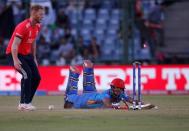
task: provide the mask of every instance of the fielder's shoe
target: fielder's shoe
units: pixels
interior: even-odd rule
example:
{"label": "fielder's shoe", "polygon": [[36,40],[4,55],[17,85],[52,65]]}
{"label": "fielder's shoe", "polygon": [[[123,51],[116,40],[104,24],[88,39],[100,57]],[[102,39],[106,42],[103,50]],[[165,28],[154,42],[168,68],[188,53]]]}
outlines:
{"label": "fielder's shoe", "polygon": [[75,66],[70,66],[70,69],[72,72],[80,74],[80,70]]}
{"label": "fielder's shoe", "polygon": [[18,106],[18,110],[21,111],[32,111],[36,110],[36,107],[31,104],[32,103],[26,104],[20,103]]}
{"label": "fielder's shoe", "polygon": [[34,106],[30,103],[29,104],[25,104],[24,109],[25,110],[32,111],[36,110],[36,107]]}
{"label": "fielder's shoe", "polygon": [[19,103],[18,107],[17,107],[19,111],[23,111],[25,107],[25,104],[21,103]]}
{"label": "fielder's shoe", "polygon": [[90,68],[94,67],[93,66],[93,63],[89,60],[84,60],[83,66]]}

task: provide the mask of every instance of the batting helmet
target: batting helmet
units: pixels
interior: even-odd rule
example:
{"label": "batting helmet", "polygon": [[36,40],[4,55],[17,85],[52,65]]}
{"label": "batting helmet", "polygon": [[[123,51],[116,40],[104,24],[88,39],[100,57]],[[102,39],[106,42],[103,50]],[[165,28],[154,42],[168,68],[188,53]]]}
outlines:
{"label": "batting helmet", "polygon": [[123,80],[119,78],[114,78],[116,79],[113,79],[110,85],[117,88],[124,89],[125,88],[125,84]]}

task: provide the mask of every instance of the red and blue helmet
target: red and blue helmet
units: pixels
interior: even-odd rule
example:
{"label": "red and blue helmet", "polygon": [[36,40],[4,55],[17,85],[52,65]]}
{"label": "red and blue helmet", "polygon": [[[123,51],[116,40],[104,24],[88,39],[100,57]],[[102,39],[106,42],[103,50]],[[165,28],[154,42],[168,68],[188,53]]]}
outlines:
{"label": "red and blue helmet", "polygon": [[123,80],[119,78],[116,78],[112,80],[110,84],[111,87],[123,89],[124,91],[125,87],[125,84]]}
{"label": "red and blue helmet", "polygon": [[116,78],[112,80],[110,84],[111,88],[110,90],[111,100],[113,102],[120,102],[121,98],[120,95],[121,97],[121,95],[124,91],[125,87],[125,83],[122,79],[118,78]]}

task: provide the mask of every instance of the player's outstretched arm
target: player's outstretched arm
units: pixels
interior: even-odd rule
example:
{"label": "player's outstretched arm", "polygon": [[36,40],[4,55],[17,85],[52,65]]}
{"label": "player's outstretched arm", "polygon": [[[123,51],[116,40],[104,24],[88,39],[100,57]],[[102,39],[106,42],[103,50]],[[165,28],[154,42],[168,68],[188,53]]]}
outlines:
{"label": "player's outstretched arm", "polygon": [[110,99],[105,99],[103,100],[104,106],[104,108],[112,109],[121,110],[128,110],[129,108],[127,104],[123,105],[125,106],[118,105],[120,104],[115,104],[111,103]]}
{"label": "player's outstretched arm", "polygon": [[[131,104],[134,102],[132,98],[129,96],[128,95],[127,100],[123,99],[123,102],[126,103],[127,102]],[[138,100],[135,101],[136,103],[137,106],[139,102]],[[141,103],[144,104],[144,102]]]}
{"label": "player's outstretched arm", "polygon": [[[141,105],[142,103],[141,108],[142,109],[158,109],[158,107],[153,104],[149,103],[145,104],[147,103],[142,102]],[[138,101],[136,101],[136,107],[139,108],[138,103]],[[129,102],[130,103],[132,104],[133,100],[132,101],[132,97]],[[133,106],[129,106],[129,109],[133,109]]]}
{"label": "player's outstretched arm", "polygon": [[[143,101],[141,107],[143,109],[153,109],[153,108],[157,109],[158,107],[153,104],[147,103],[146,105]],[[127,104],[128,108],[129,109],[133,109],[133,106],[128,106],[127,103],[127,102],[131,104],[133,104],[133,100],[129,95],[126,101],[125,99],[122,100],[124,104],[125,103],[126,106]],[[138,109],[138,102],[140,102],[136,100],[136,106]]]}

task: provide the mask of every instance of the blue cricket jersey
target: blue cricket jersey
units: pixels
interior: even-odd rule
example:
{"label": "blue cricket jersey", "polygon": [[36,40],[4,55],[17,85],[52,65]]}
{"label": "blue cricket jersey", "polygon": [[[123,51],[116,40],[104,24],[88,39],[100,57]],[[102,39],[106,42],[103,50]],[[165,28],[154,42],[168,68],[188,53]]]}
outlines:
{"label": "blue cricket jersey", "polygon": [[[104,99],[108,99],[112,97],[111,96],[110,89],[108,90],[106,90],[101,93],[96,92],[84,93],[80,95],[72,94],[73,95],[68,95],[66,99],[68,101],[73,103],[73,107],[78,109],[81,108],[89,108],[87,109],[94,108],[102,108],[104,106],[103,101]],[[127,100],[128,100],[128,95],[124,93],[120,94],[118,98],[118,102],[119,102],[124,99]],[[96,101],[99,103],[97,104],[90,104],[90,105],[86,103],[90,100],[92,101]]]}

